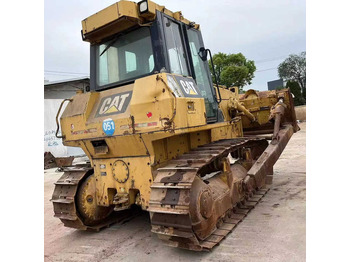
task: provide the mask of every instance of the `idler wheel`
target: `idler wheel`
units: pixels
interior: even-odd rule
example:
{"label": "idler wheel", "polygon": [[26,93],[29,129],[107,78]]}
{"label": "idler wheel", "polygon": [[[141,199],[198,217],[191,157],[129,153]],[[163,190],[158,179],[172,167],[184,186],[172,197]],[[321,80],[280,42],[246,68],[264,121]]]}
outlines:
{"label": "idler wheel", "polygon": [[76,201],[77,210],[82,218],[85,225],[93,226],[98,224],[109,216],[113,210],[113,206],[106,207],[102,206],[98,206],[97,202],[96,193],[96,183],[93,173],[87,177],[79,187],[77,192]]}
{"label": "idler wheel", "polygon": [[193,228],[195,233],[199,239],[203,240],[211,234],[215,229],[216,223],[215,219],[213,215],[214,209],[214,205],[213,194],[211,188],[199,178],[196,177],[192,185],[191,191],[190,204],[190,215]]}

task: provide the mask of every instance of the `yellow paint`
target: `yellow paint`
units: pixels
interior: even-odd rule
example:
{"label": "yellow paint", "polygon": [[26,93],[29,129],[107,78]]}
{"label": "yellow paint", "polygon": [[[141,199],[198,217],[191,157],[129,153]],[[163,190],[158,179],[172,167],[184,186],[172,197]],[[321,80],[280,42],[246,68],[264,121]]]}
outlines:
{"label": "yellow paint", "polygon": [[[135,192],[135,189],[139,190],[140,194],[142,209],[147,209],[148,208],[150,192],[150,186],[153,181],[150,165],[150,157],[139,157],[137,158],[122,158],[100,159],[94,159],[94,167],[96,183],[97,192],[96,197],[99,205],[104,206],[110,205],[113,201],[113,197],[108,194],[108,189],[115,189],[117,193],[129,193],[129,191]],[[113,165],[116,160],[121,160],[129,167],[129,177],[125,183],[121,183],[116,180],[114,176],[118,176],[122,172],[125,176],[125,169],[124,171],[120,165],[116,170],[113,171]],[[136,196],[132,193],[132,198],[130,198],[131,204],[135,203]],[[101,170],[100,166],[104,165],[107,167]],[[100,172],[104,172],[107,174],[102,176]]]}

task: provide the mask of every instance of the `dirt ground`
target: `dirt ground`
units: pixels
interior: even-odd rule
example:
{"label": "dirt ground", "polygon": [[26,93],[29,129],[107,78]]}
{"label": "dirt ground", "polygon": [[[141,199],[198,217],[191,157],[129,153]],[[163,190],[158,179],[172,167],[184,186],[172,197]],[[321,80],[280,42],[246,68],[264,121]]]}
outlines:
{"label": "dirt ground", "polygon": [[60,220],[53,217],[53,209],[50,200],[54,186],[54,182],[62,175],[54,169],[45,170],[45,196],[44,201],[45,223],[44,227],[45,233],[44,246],[45,261],[140,261],[144,262],[149,261],[155,262],[160,261],[281,261],[305,261],[306,257],[306,141],[306,123],[300,123],[301,130],[293,136],[274,168],[274,181],[271,189],[259,204],[226,238],[222,243],[210,252],[194,252],[165,246],[157,237],[150,232],[150,223],[148,213],[144,213],[123,225],[114,225],[97,233],[81,231],[64,227]]}

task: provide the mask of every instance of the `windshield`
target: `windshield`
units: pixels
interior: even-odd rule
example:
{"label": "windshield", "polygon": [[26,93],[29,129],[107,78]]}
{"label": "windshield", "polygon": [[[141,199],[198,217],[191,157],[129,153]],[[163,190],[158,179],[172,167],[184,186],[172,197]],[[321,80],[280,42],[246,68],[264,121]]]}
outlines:
{"label": "windshield", "polygon": [[143,27],[126,34],[117,36],[113,39],[106,42],[100,45],[96,49],[96,59],[97,63],[96,67],[97,85],[102,86],[117,82],[135,78],[151,73],[154,68],[154,60],[150,32],[150,28]]}

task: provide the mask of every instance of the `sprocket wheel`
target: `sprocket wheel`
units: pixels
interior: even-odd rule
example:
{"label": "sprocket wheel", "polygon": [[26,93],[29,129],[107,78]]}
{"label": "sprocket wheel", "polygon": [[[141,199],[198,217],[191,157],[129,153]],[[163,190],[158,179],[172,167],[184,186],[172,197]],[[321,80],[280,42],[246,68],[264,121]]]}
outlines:
{"label": "sprocket wheel", "polygon": [[105,207],[97,205],[96,190],[96,184],[95,179],[93,173],[87,177],[79,187],[77,193],[76,200],[77,208],[85,224],[91,226],[96,225],[102,222],[113,212],[113,206]]}

